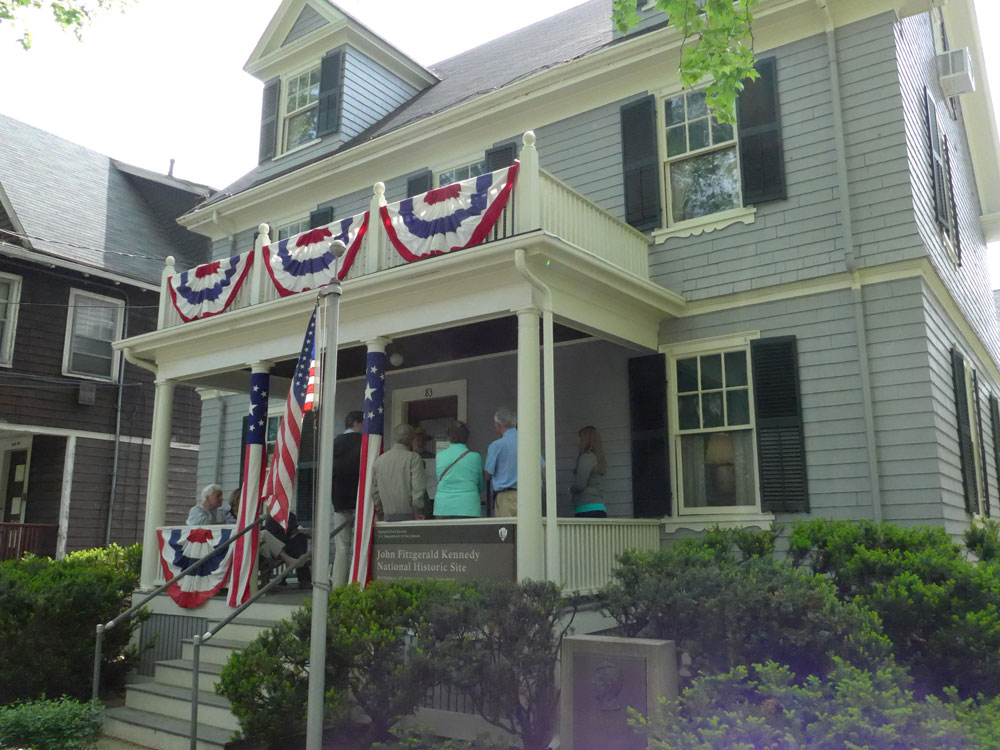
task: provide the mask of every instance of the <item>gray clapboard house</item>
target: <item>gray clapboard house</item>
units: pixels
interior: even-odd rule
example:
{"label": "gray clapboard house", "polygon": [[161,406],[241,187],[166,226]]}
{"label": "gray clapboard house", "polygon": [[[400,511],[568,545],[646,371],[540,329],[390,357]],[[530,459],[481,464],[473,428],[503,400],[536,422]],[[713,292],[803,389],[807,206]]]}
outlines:
{"label": "gray clapboard house", "polygon": [[[516,574],[587,592],[602,584],[622,548],[652,548],[716,524],[752,526],[821,517],[937,524],[956,534],[1000,507],[1000,341],[986,258],[986,242],[1000,239],[1000,154],[973,0],[760,0],[753,32],[761,77],[741,95],[736,128],[711,120],[700,92],[683,90],[676,75],[682,38],[653,10],[626,36],[612,30],[610,0],[594,0],[427,68],[325,0],[283,0],[244,68],[264,84],[258,167],[180,217],[180,225],[211,240],[213,265],[167,264],[162,277],[214,278],[222,267],[250,269],[226,308],[187,323],[169,297],[162,294],[157,329],[114,344],[156,374],[141,586],[151,588],[158,577],[156,531],[167,522],[170,416],[178,386],[199,386],[203,402],[197,482],[238,486],[250,371],[270,372],[269,435],[276,424],[316,295],[282,294],[262,264],[263,246],[369,213],[368,231],[343,283],[336,418],[364,406],[366,355],[386,351],[386,424],[411,422],[437,435],[450,417],[468,421],[473,450],[486,450],[497,406],[517,408],[519,453]],[[379,214],[454,182],[505,168],[518,158],[514,191],[496,226],[481,244],[410,263],[389,240]],[[157,747],[187,747],[192,646],[164,637],[153,684],[130,686],[126,706],[112,711],[106,732]],[[604,490],[609,519],[575,519],[567,490],[576,456],[577,431],[596,425],[609,455]],[[205,658],[198,684],[208,692],[230,650],[290,610],[279,603],[265,603]],[[177,636],[195,634],[227,612],[219,600],[191,613],[161,599],[147,627]],[[220,747],[236,724],[223,700],[205,691],[199,747]],[[295,493],[300,520],[311,518],[316,451],[307,417]],[[543,451],[548,463],[544,488],[531,458]]]}
{"label": "gray clapboard house", "polygon": [[[653,9],[629,35],[612,31],[610,2],[594,0],[426,69],[326,0],[285,0],[245,67],[264,84],[259,167],[182,216],[180,224],[211,239],[216,261],[251,252],[264,222],[275,241],[522,160],[505,227],[476,247],[410,264],[401,261],[375,222],[344,285],[337,418],[362,404],[365,349],[384,346],[395,362],[386,378],[389,420],[438,425],[453,415],[469,421],[473,449],[485,450],[497,406],[518,407],[521,441],[549,457],[549,485],[521,486],[520,533],[541,541],[541,497],[552,498],[568,529],[572,510],[567,494],[580,426],[597,425],[610,455],[605,498],[615,522],[655,519],[656,539],[725,524],[757,524],[816,516],[940,524],[955,534],[998,507],[1000,346],[986,263],[986,242],[1000,237],[1000,183],[995,122],[981,60],[982,39],[971,0],[925,3],[903,0],[760,3],[754,33],[760,78],[742,94],[736,128],[709,118],[701,92],[683,90],[676,77],[680,38]],[[220,315],[184,324],[165,300],[160,328],[115,345],[157,370],[165,393],[177,382],[201,386],[204,401],[198,481],[239,484],[248,372],[254,364],[269,367],[278,384],[290,375],[313,295],[278,297],[264,271],[253,272],[247,293]],[[307,438],[300,470],[298,513],[309,519],[314,451]],[[544,544],[539,549],[522,575],[546,571]],[[284,402],[277,391],[270,410],[275,422]],[[533,377],[550,354],[552,375]],[[574,566],[563,546],[562,573]],[[545,392],[554,410],[544,419]]]}
{"label": "gray clapboard house", "polygon": [[[208,258],[208,240],[177,225],[175,219],[212,192],[209,188],[125,164],[0,114],[0,560],[15,558],[26,552],[52,556],[112,542],[131,544],[142,538],[153,390],[151,373],[125,361],[110,345],[114,339],[155,329],[162,260],[171,254],[193,264]],[[181,518],[193,501],[201,403],[192,389],[184,388],[178,397],[171,438],[170,516]]]}

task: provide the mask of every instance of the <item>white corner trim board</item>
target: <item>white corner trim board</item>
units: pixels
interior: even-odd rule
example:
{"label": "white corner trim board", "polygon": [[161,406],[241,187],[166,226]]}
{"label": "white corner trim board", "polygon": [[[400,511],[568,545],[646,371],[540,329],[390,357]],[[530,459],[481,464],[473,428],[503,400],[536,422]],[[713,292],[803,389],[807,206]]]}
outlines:
{"label": "white corner trim board", "polygon": [[[25,425],[13,423],[0,423],[0,433],[6,432],[74,438],[90,439],[94,440],[115,441],[115,434],[32,425]],[[120,435],[119,439],[121,443],[132,444],[151,445],[151,438]],[[185,443],[177,441],[171,441],[171,449],[199,451],[201,447],[197,444]]]}

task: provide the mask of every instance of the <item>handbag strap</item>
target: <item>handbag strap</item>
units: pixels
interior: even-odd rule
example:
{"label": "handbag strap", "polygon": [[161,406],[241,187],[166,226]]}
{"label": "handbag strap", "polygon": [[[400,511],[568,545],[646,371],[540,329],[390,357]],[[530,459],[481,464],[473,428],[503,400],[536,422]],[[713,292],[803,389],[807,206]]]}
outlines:
{"label": "handbag strap", "polygon": [[471,449],[467,449],[466,451],[457,458],[444,470],[438,480],[440,483],[451,468],[455,466],[459,461],[471,452]]}

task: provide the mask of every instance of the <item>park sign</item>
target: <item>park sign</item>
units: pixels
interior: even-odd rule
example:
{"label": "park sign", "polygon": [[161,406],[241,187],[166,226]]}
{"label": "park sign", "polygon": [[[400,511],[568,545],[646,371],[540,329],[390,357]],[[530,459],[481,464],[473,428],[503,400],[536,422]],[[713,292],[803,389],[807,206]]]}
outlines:
{"label": "park sign", "polygon": [[423,578],[454,580],[493,580],[516,581],[516,523],[457,524],[441,521],[432,523],[408,524],[378,524],[375,531],[372,556],[372,575],[374,580],[393,580]]}

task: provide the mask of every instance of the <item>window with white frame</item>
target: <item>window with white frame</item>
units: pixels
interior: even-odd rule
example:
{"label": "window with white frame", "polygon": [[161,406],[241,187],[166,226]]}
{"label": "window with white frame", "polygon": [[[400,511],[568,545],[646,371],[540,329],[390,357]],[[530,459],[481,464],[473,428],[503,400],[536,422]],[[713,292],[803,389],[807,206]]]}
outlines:
{"label": "window with white frame", "polygon": [[733,126],[719,121],[709,113],[704,91],[690,91],[662,99],[662,153],[664,157],[664,183],[666,191],[667,225],[670,225],[742,207],[741,184],[736,133]]}
{"label": "window with white frame", "polygon": [[320,87],[320,65],[311,69],[292,76],[288,79],[284,88],[283,150],[287,151],[315,139],[318,132],[318,107]]}
{"label": "window with white frame", "polygon": [[747,348],[742,348],[687,356],[679,355],[673,359],[673,425],[675,466],[680,513],[705,513],[757,509],[757,490],[752,387]]}
{"label": "window with white frame", "polygon": [[482,175],[487,172],[487,161],[481,160],[452,167],[448,169],[440,171],[437,176],[437,183],[438,187],[447,185]]}
{"label": "window with white frame", "polygon": [[118,357],[110,344],[121,336],[125,302],[121,300],[72,288],[70,293],[64,352],[63,370],[65,374],[93,378],[114,380],[118,371]]}
{"label": "window with white frame", "polygon": [[0,273],[0,366],[11,366],[12,362],[15,336],[20,299],[21,277],[12,274]]}
{"label": "window with white frame", "polygon": [[296,221],[288,223],[279,227],[277,231],[277,240],[283,240],[309,230],[309,219],[307,217]]}

